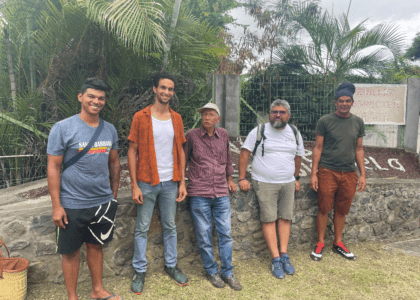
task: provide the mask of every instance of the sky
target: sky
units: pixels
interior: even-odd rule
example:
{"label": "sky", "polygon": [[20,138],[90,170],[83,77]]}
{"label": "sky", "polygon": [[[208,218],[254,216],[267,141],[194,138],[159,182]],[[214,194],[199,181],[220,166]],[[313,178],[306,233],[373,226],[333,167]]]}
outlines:
{"label": "sky", "polygon": [[[350,1],[351,5],[349,13],[349,19],[351,26],[353,26],[365,19],[369,18],[366,26],[371,27],[382,22],[389,22],[396,23],[399,27],[401,33],[405,35],[405,49],[410,46],[417,32],[420,32],[420,0],[323,0],[319,5],[336,15],[347,12]],[[243,8],[236,8],[229,13],[235,18],[237,23],[252,25],[252,19],[245,12]],[[239,35],[243,34],[243,29],[231,26],[229,28],[234,35]]]}

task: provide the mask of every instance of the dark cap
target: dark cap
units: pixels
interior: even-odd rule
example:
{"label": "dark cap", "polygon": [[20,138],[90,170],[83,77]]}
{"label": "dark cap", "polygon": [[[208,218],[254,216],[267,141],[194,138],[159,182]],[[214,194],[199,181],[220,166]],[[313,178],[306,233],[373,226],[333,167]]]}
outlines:
{"label": "dark cap", "polygon": [[342,96],[349,96],[354,102],[353,95],[355,92],[355,87],[353,83],[347,81],[342,83],[338,86],[335,96],[335,100]]}

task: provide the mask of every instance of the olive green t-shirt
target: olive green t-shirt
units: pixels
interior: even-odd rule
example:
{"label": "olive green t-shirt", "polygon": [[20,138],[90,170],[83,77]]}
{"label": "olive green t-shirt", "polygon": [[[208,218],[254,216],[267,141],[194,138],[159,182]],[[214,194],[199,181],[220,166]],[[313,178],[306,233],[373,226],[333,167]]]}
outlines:
{"label": "olive green t-shirt", "polygon": [[363,119],[352,114],[347,118],[338,117],[335,113],[331,113],[320,118],[315,129],[316,134],[324,136],[324,142],[320,160],[319,166],[328,169],[338,171],[356,171],[355,158],[357,139],[365,135],[365,129]]}

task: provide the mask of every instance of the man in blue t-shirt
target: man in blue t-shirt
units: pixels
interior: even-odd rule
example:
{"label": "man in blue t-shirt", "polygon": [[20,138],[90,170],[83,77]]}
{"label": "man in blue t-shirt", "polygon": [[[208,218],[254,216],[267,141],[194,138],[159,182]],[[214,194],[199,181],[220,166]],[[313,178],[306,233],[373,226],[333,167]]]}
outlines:
{"label": "man in blue t-shirt", "polygon": [[[54,124],[49,136],[47,149],[48,159],[48,185],[52,202],[52,217],[57,229],[57,253],[62,254],[62,267],[69,300],[78,299],[76,289],[80,263],[79,258],[80,247],[86,242],[87,253],[86,257],[92,279],[92,291],[90,295],[91,299],[113,299],[117,300],[122,298],[105,290],[102,285],[103,254],[102,245],[112,240],[115,223],[116,210],[118,205],[116,200],[120,176],[120,165],[118,155],[118,138],[116,129],[113,125],[100,119],[99,112],[104,108],[106,93],[108,87],[102,80],[94,78],[88,78],[82,86],[77,98],[81,103],[81,113]],[[70,160],[86,147],[87,152],[71,165]],[[91,138],[93,145],[89,145]]]}

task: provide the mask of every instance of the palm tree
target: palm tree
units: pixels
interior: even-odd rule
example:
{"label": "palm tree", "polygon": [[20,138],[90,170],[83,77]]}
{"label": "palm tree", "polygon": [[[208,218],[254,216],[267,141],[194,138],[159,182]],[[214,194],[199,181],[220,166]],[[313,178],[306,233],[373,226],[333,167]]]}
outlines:
{"label": "palm tree", "polygon": [[309,44],[293,44],[278,49],[275,54],[277,63],[282,63],[296,68],[300,68],[309,73],[320,73],[335,77],[338,83],[352,71],[364,72],[371,74],[376,72],[387,63],[400,55],[403,42],[403,36],[399,34],[397,26],[387,23],[382,23],[371,29],[367,29],[366,24],[367,19],[351,28],[347,15],[343,14],[339,17],[334,17],[326,11],[322,12],[320,8],[314,3],[304,3],[295,8],[294,19],[308,35],[310,39]]}

